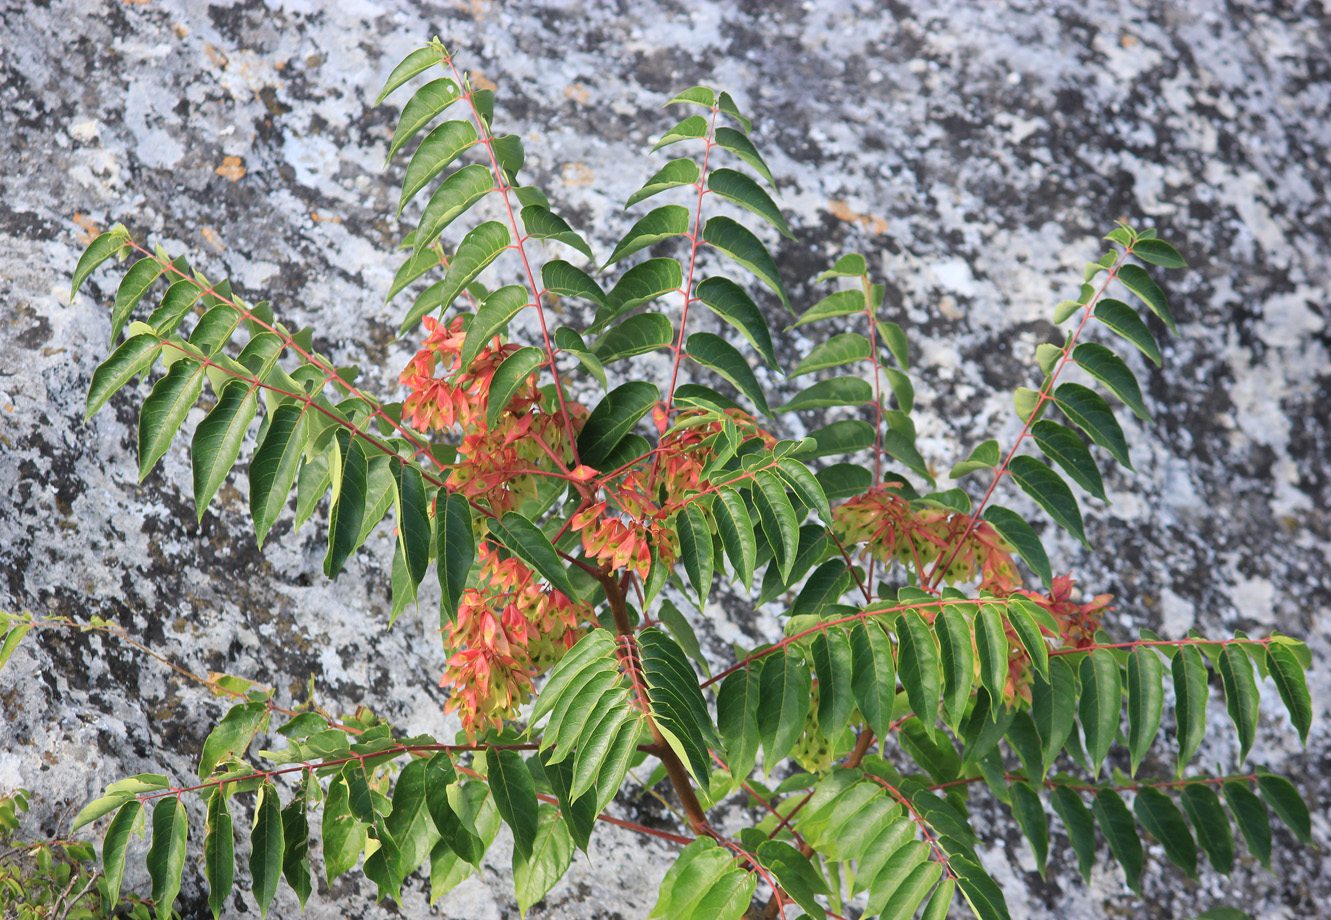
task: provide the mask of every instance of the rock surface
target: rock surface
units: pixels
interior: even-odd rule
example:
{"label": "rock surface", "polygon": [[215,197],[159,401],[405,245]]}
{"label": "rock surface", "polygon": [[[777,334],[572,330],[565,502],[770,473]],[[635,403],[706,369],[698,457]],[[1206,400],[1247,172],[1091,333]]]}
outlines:
{"label": "rock surface", "polygon": [[[1329,841],[1331,679],[1331,412],[1329,398],[1331,16],[1322,3],[979,3],[940,10],[920,2],[635,2],[588,10],[580,3],[247,2],[37,0],[0,6],[0,504],[0,609],[112,620],[182,668],[245,675],[299,702],[308,678],[329,709],[365,703],[410,731],[454,732],[436,684],[443,656],[429,619],[406,616],[387,632],[389,533],[382,527],[335,584],[322,579],[317,526],[291,534],[289,516],[260,553],[245,514],[243,469],[196,525],[184,438],[142,484],[136,482],[135,423],[144,391],[122,394],[86,425],[82,405],[92,370],[106,352],[115,275],[103,268],[69,306],[70,273],[90,233],[118,221],[273,307],[294,326],[315,325],[318,345],[388,394],[411,346],[392,339],[401,306],[382,310],[402,227],[391,219],[401,167],[381,168],[396,110],[371,104],[391,66],[422,40],[438,33],[499,90],[498,126],[524,138],[530,175],[604,255],[630,221],[619,205],[664,158],[644,154],[672,122],[659,103],[695,82],[728,88],[751,116],[796,236],[775,251],[797,304],[820,295],[810,279],[844,251],[866,252],[915,346],[921,451],[942,470],[982,439],[1016,435],[1009,390],[1030,382],[1033,345],[1051,338],[1050,305],[1069,295],[1114,217],[1157,226],[1194,264],[1167,282],[1181,325],[1159,370],[1130,355],[1158,424],[1127,427],[1138,475],[1111,478],[1112,505],[1086,501],[1094,557],[1047,528],[1050,553],[1089,590],[1118,595],[1113,634],[1280,630],[1310,641],[1317,720],[1302,751],[1269,684],[1254,759],[1291,774],[1310,802],[1317,839]],[[108,636],[51,629],[29,638],[0,676],[0,788],[35,790],[34,833],[64,833],[71,813],[109,781],[142,770],[187,777],[222,704],[160,663]],[[1059,832],[1049,881],[1037,877],[1026,845],[998,809],[978,809],[987,857],[1016,918],[1185,917],[1215,904],[1236,904],[1262,919],[1331,916],[1331,858],[1278,831],[1273,875],[1244,855],[1232,876],[1185,880],[1153,845],[1140,901],[1110,863],[1083,885]],[[533,917],[644,917],[662,870],[657,843],[605,828]],[[517,915],[503,847],[431,914],[473,920]],[[427,882],[412,881],[401,909],[374,904],[372,888],[347,877],[311,898],[309,917],[429,916]],[[718,662],[731,641],[773,627],[774,619],[732,604],[701,629]],[[206,916],[202,880],[192,868],[185,880],[186,917]],[[1229,770],[1235,754],[1221,729],[1201,767]],[[786,334],[778,346],[788,367],[811,342]],[[296,899],[284,888],[273,916],[298,917]],[[652,800],[620,799],[626,813],[651,814]],[[767,381],[788,397],[800,381]]]}

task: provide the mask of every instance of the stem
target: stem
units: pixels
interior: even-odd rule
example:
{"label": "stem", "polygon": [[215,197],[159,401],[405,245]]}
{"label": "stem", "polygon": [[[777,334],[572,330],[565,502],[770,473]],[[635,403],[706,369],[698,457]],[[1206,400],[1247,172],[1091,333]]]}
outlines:
{"label": "stem", "polygon": [[[532,304],[537,311],[549,367],[554,380],[556,394],[564,424],[566,434],[573,452],[575,466],[580,463],[570,417],[566,407],[562,383],[556,363],[556,352],[548,331],[544,309],[540,300],[541,287],[537,281],[525,248],[526,235],[519,227],[509,194],[511,188],[498,161],[492,146],[493,138],[488,125],[476,107],[472,93],[468,92],[463,95],[471,111],[473,120],[477,127],[479,141],[486,149],[496,181],[496,190],[500,192],[513,237],[517,241],[513,244],[519,253],[533,298]],[[459,86],[466,85],[450,55],[444,59]]]}
{"label": "stem", "polygon": [[1026,420],[1022,429],[1000,466],[995,469],[995,474],[981,500],[974,508],[959,538],[952,541],[952,549],[950,553],[939,555],[929,575],[928,586],[935,586],[981,518],[981,514],[1003,476],[1007,473],[1008,467],[1039,415],[1043,404],[1054,400],[1050,393],[1060,373],[1069,360],[1081,334],[1092,315],[1095,308],[1129,254],[1126,250],[1108,271],[1098,290],[1086,303],[1086,309],[1077,328],[1067,343],[1062,356],[1039,392],[1036,405]]}

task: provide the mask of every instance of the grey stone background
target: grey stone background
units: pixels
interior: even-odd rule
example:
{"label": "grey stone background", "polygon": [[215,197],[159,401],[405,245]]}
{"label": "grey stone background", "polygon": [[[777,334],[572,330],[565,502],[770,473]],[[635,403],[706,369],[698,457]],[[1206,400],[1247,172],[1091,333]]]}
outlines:
{"label": "grey stone background", "polygon": [[[498,127],[523,136],[531,176],[604,255],[630,221],[619,205],[665,157],[644,155],[671,120],[658,106],[672,92],[700,82],[728,88],[752,115],[797,240],[772,243],[798,306],[822,294],[810,279],[843,250],[867,252],[915,346],[921,450],[942,471],[983,438],[1015,435],[1010,388],[1032,381],[1032,346],[1053,337],[1051,304],[1069,295],[1114,217],[1159,227],[1194,263],[1166,282],[1181,323],[1160,371],[1130,355],[1158,424],[1125,419],[1139,475],[1110,477],[1112,505],[1084,501],[1096,556],[1045,530],[1057,567],[1119,598],[1110,631],[1288,632],[1311,643],[1317,717],[1307,751],[1301,749],[1269,684],[1254,759],[1290,773],[1311,802],[1317,839],[1328,841],[1329,463],[1328,344],[1331,120],[1331,17],[1323,3],[986,3],[848,2],[418,3],[364,0],[224,3],[99,0],[5,1],[0,18],[0,609],[111,619],[188,669],[235,673],[278,687],[280,699],[302,701],[307,677],[330,708],[367,703],[408,730],[452,734],[436,684],[443,657],[429,616],[406,616],[387,632],[389,536],[382,528],[335,584],[321,578],[318,526],[291,535],[289,518],[259,553],[245,512],[243,467],[196,525],[183,438],[143,484],[136,483],[135,422],[144,391],[123,394],[87,425],[81,411],[91,371],[108,350],[108,304],[119,276],[103,268],[69,306],[70,273],[91,229],[121,221],[299,325],[314,324],[320,346],[389,394],[412,345],[392,338],[402,307],[382,308],[403,226],[390,219],[401,167],[381,168],[396,110],[370,105],[390,67],[423,39],[438,33],[499,89]],[[33,833],[64,833],[74,810],[110,780],[145,769],[186,777],[221,703],[112,638],[54,629],[30,638],[0,677],[0,789],[34,789]],[[1085,887],[1058,831],[1049,881],[1037,877],[1026,845],[998,810],[980,804],[976,821],[1014,917],[1188,916],[1214,904],[1238,904],[1259,918],[1331,917],[1331,868],[1325,850],[1300,848],[1279,828],[1273,875],[1244,855],[1232,876],[1185,880],[1152,845],[1142,900],[1103,862]],[[532,917],[644,917],[664,866],[662,845],[608,828]],[[459,918],[516,917],[504,847],[432,915]],[[310,917],[430,916],[425,882],[413,881],[400,911],[345,878],[313,895]],[[777,627],[774,616],[733,603],[712,608],[700,631],[714,657]],[[1199,766],[1232,770],[1235,753],[1223,726]],[[622,796],[618,807],[642,820],[663,820],[651,800]],[[186,916],[205,916],[201,878],[186,875]],[[787,333],[778,346],[788,367],[811,342]],[[295,897],[283,890],[273,915],[297,917]],[[805,381],[773,380],[772,391],[789,396]]]}

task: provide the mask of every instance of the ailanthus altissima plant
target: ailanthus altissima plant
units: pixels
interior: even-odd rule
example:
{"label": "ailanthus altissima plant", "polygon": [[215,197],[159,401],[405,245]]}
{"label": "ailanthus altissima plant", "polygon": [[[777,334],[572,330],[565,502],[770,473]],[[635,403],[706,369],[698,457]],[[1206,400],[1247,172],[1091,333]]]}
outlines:
{"label": "ailanthus altissima plant", "polygon": [[[426,578],[438,579],[448,705],[464,729],[454,740],[406,736],[364,709],[348,715],[278,707],[271,692],[220,674],[206,682],[236,702],[204,743],[196,780],[145,773],[114,783],[75,822],[107,821],[101,852],[107,898],[118,898],[130,836],[143,832],[157,916],[171,915],[192,835],[201,840],[210,906],[221,915],[240,871],[264,914],[283,879],[305,903],[316,870],[331,880],[359,865],[383,898],[397,898],[412,873],[425,872],[437,900],[476,869],[503,824],[511,831],[516,900],[524,911],[547,894],[595,833],[649,833],[680,845],[649,918],[945,916],[957,900],[983,920],[1008,917],[1003,891],[985,870],[970,806],[983,796],[1003,803],[1044,871],[1055,814],[1086,876],[1106,848],[1136,890],[1149,837],[1183,873],[1231,870],[1238,838],[1264,864],[1271,853],[1271,812],[1308,842],[1310,814],[1290,782],[1246,763],[1258,722],[1258,677],[1270,677],[1301,739],[1311,723],[1306,646],[1290,637],[1117,635],[1106,629],[1109,595],[1082,596],[1052,564],[1031,521],[1000,503],[1018,489],[1055,524],[1089,546],[1074,487],[1103,501],[1102,462],[1132,463],[1116,411],[1149,417],[1139,385],[1117,349],[1126,344],[1159,365],[1157,335],[1175,324],[1154,270],[1186,267],[1171,244],[1120,222],[1053,318],[1064,340],[1038,346],[1032,376],[1013,396],[1022,431],[1010,445],[983,439],[951,468],[952,479],[980,475],[977,487],[940,490],[916,446],[907,330],[882,318],[884,293],[860,255],[845,255],[819,277],[827,296],[796,306],[753,222],[790,234],[747,120],[727,94],[696,86],[667,103],[692,108],[655,146],[676,151],[626,203],[644,212],[604,259],[523,179],[521,139],[494,133],[495,93],[473,86],[438,39],[397,66],[379,99],[419,78],[389,145],[390,160],[412,145],[397,212],[419,213],[387,299],[416,290],[399,330],[420,343],[394,394],[374,396],[275,315],[118,226],[94,240],[75,269],[74,292],[102,262],[134,256],[112,306],[112,352],[93,375],[88,416],[134,379],[163,366],[139,414],[140,476],[149,474],[201,399],[208,408],[189,445],[199,516],[246,452],[250,511],[261,545],[294,493],[297,525],[327,500],[326,576],[333,578],[386,517],[394,530],[393,617],[415,605]],[[783,631],[710,674],[692,628],[722,581],[781,612]],[[667,832],[607,814],[629,770],[646,760],[672,789],[680,826]],[[820,340],[793,368],[780,368],[762,301]],[[1234,731],[1239,745],[1229,773],[1209,776],[1190,766],[1209,733]],[[841,406],[848,415],[799,440],[781,439],[783,416]],[[754,363],[810,382],[784,405],[772,406]],[[668,357],[662,380],[617,379],[624,360],[660,350]],[[737,834],[721,834],[710,815],[723,802],[739,802],[760,818]],[[587,305],[587,328],[558,325],[551,303],[564,298]],[[1233,726],[1207,724],[1213,673]],[[733,337],[696,329],[701,310],[734,327]],[[36,623],[11,617],[2,656]],[[236,832],[248,827],[248,862],[237,867]],[[310,833],[322,838],[323,867],[310,865]],[[1154,777],[1140,768],[1172,758],[1175,771]],[[488,289],[507,262],[518,282]],[[184,804],[198,799],[207,820],[192,823]],[[475,219],[485,200],[499,219]]]}

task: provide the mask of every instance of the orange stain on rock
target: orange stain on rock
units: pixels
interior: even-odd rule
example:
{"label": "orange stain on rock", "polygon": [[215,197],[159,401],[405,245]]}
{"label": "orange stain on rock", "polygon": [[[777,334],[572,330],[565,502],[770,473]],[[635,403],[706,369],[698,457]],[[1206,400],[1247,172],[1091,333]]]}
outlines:
{"label": "orange stain on rock", "polygon": [[874,235],[880,235],[887,231],[888,225],[885,219],[876,216],[860,214],[851,210],[846,201],[833,199],[828,202],[828,210],[837,218],[844,221],[858,224]]}
{"label": "orange stain on rock", "polygon": [[241,158],[237,156],[225,156],[222,165],[218,167],[214,170],[216,174],[233,182],[237,182],[246,175],[247,171]]}
{"label": "orange stain on rock", "polygon": [[561,173],[561,178],[564,185],[571,187],[589,186],[595,182],[595,173],[583,163],[569,163],[564,166]]}

